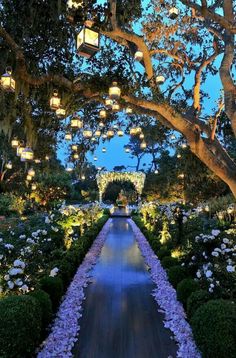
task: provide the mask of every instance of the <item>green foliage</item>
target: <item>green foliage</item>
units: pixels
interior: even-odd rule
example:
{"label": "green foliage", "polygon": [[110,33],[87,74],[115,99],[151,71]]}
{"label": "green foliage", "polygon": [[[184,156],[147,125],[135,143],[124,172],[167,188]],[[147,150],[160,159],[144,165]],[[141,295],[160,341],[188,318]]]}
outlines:
{"label": "green foliage", "polygon": [[177,265],[169,268],[167,272],[168,274],[168,279],[170,283],[171,283],[174,288],[176,288],[179,282],[180,282],[188,276],[188,273],[185,267]]}
{"label": "green foliage", "polygon": [[23,198],[17,195],[10,193],[6,193],[4,194],[0,194],[0,215],[6,215],[17,214],[22,214],[24,210],[26,202],[25,201]]}
{"label": "green foliage", "polygon": [[194,292],[188,297],[187,302],[187,313],[189,318],[191,318],[195,312],[200,306],[204,304],[208,301],[210,300],[210,295],[208,291],[204,290],[201,289]]}
{"label": "green foliage", "polygon": [[12,296],[0,300],[0,356],[3,358],[29,358],[33,355],[36,345],[39,344],[41,327],[41,310],[40,303],[35,298],[28,296]]}
{"label": "green foliage", "polygon": [[165,257],[168,256],[170,256],[170,252],[171,253],[169,249],[165,246],[161,246],[157,253],[158,258],[161,260]]}
{"label": "green foliage", "polygon": [[177,297],[180,302],[186,307],[188,297],[194,292],[198,290],[199,288],[199,283],[194,280],[190,278],[184,278],[177,286]]}
{"label": "green foliage", "polygon": [[52,317],[52,303],[49,294],[42,290],[36,290],[32,292],[31,291],[30,296],[31,296],[38,301],[39,304],[41,308],[42,318],[42,328],[43,330],[47,328],[47,327],[51,321]]}
{"label": "green foliage", "polygon": [[63,283],[60,277],[46,277],[46,276],[42,278],[40,282],[40,288],[46,292],[47,292],[50,297],[52,304],[53,311],[56,311],[60,301],[63,294]]}
{"label": "green foliage", "polygon": [[198,308],[191,319],[191,323],[194,337],[197,344],[202,353],[203,358],[226,358],[236,358],[236,310],[235,303],[222,300],[211,300]]}
{"label": "green foliage", "polygon": [[169,267],[176,266],[178,263],[178,259],[176,258],[174,258],[170,256],[165,256],[161,261],[161,265],[166,269],[171,268]]}

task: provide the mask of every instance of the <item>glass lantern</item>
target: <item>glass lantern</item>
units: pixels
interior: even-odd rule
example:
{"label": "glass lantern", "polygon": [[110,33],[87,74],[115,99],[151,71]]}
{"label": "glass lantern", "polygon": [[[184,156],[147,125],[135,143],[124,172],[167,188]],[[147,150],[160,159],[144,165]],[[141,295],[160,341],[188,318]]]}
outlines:
{"label": "glass lantern", "polygon": [[50,107],[51,109],[56,111],[57,110],[60,108],[61,100],[61,99],[58,94],[58,92],[59,91],[55,90],[54,89],[52,97],[50,99]]}
{"label": "glass lantern", "polygon": [[68,163],[66,167],[66,171],[68,172],[72,172],[73,170],[73,164],[72,163]]}
{"label": "glass lantern", "polygon": [[31,181],[32,179],[31,175],[28,174],[26,177],[27,182],[28,181]]}
{"label": "glass lantern", "polygon": [[12,149],[13,148],[17,148],[19,145],[19,140],[17,138],[13,138],[11,142]]}
{"label": "glass lantern", "polygon": [[63,108],[61,107],[57,109],[56,112],[55,112],[58,118],[64,118],[66,115],[66,110]]}
{"label": "glass lantern", "polygon": [[68,0],[67,3],[67,8],[70,9],[74,9],[76,10],[81,7],[82,9],[83,7],[83,1],[77,2],[79,1],[72,0]]}
{"label": "glass lantern", "polygon": [[107,137],[107,134],[103,134],[102,137],[104,139],[108,138]]}
{"label": "glass lantern", "polygon": [[158,75],[156,78],[156,82],[159,86],[160,85],[164,84],[165,80],[165,77],[162,75]]}
{"label": "glass lantern", "polygon": [[94,158],[94,161],[96,161],[98,160],[97,156],[94,156],[93,160]]}
{"label": "glass lantern", "polygon": [[83,122],[80,117],[74,117],[73,119],[72,117],[70,124],[71,128],[80,129],[83,127]]}
{"label": "glass lantern", "polygon": [[113,103],[112,99],[108,98],[105,99],[105,104],[108,109],[111,109],[113,104]]}
{"label": "glass lantern", "polygon": [[109,95],[110,99],[114,100],[118,100],[120,98],[121,92],[120,88],[118,86],[117,82],[113,82],[111,87],[109,89]]}
{"label": "glass lantern", "polygon": [[35,183],[31,185],[31,190],[34,191],[37,189],[37,185]]}
{"label": "glass lantern", "polygon": [[160,173],[159,172],[157,169],[153,172],[156,174]]}
{"label": "glass lantern", "polygon": [[24,148],[22,152],[20,158],[21,156],[21,161],[32,161],[34,157],[34,154],[31,148],[29,147],[25,147],[27,148]]}
{"label": "glass lantern", "polygon": [[147,145],[145,141],[142,141],[140,145],[140,149],[146,149]]}
{"label": "glass lantern", "polygon": [[132,114],[133,112],[133,111],[131,107],[127,107],[126,110],[126,114]]}
{"label": "glass lantern", "polygon": [[33,161],[37,164],[40,164],[41,162],[41,160],[40,159],[36,159]]}
{"label": "glass lantern", "polygon": [[187,144],[185,143],[184,142],[181,146],[182,149],[186,149],[187,148]]}
{"label": "glass lantern", "polygon": [[74,153],[73,156],[73,157],[75,160],[79,159],[79,154],[78,153]]}
{"label": "glass lantern", "polygon": [[99,122],[99,127],[102,128],[106,125],[102,122]]}
{"label": "glass lantern", "polygon": [[114,112],[118,112],[120,109],[120,105],[118,103],[114,103],[112,106],[112,111]]}
{"label": "glass lantern", "polygon": [[86,26],[82,28],[82,29],[77,36],[77,52],[78,54],[87,58],[90,58],[98,52],[100,47],[100,36],[98,32]]}
{"label": "glass lantern", "polygon": [[122,137],[124,134],[124,132],[120,129],[117,131],[117,135],[120,137]]}
{"label": "glass lantern", "polygon": [[8,168],[9,170],[12,169],[13,165],[12,167],[12,163],[10,160],[8,163],[7,162],[5,166],[7,170]]}
{"label": "glass lantern", "polygon": [[107,151],[105,147],[103,147],[102,150],[103,153],[107,153],[105,152]]}
{"label": "glass lantern", "polygon": [[125,152],[128,153],[130,153],[130,149],[127,145],[125,148]]}
{"label": "glass lantern", "polygon": [[96,136],[94,137],[100,137],[101,135],[101,131],[100,130],[96,130],[94,135]]}
{"label": "glass lantern", "polygon": [[77,151],[78,149],[78,145],[75,144],[74,143],[71,147],[73,151]]}
{"label": "glass lantern", "polygon": [[136,127],[134,127],[130,129],[130,135],[132,135],[133,136],[137,134],[137,132]]}
{"label": "glass lantern", "polygon": [[72,134],[68,132],[65,134],[65,140],[70,141],[72,140]]}
{"label": "glass lantern", "polygon": [[28,171],[28,175],[29,175],[33,177],[35,176],[35,170],[32,168],[31,167]]}
{"label": "glass lantern", "polygon": [[106,110],[102,110],[99,112],[99,116],[101,119],[105,119],[107,115]]}
{"label": "glass lantern", "polygon": [[107,137],[110,138],[114,137],[114,130],[110,129],[107,131]]}
{"label": "glass lantern", "polygon": [[1,88],[5,91],[10,92],[14,92],[15,90],[15,81],[12,77],[12,70],[9,66],[6,70],[6,73],[1,76],[1,80],[0,85],[1,83]]}
{"label": "glass lantern", "polygon": [[144,138],[144,134],[142,132],[139,136],[139,137],[142,141]]}
{"label": "glass lantern", "polygon": [[89,130],[84,130],[83,132],[83,136],[86,138],[92,138],[93,134],[91,130],[87,129]]}
{"label": "glass lantern", "polygon": [[177,18],[179,14],[179,10],[175,7],[171,7],[173,8],[170,8],[169,13],[169,18],[173,20]]}
{"label": "glass lantern", "polygon": [[179,180],[180,179],[184,179],[185,176],[184,173],[182,173],[178,175]]}
{"label": "glass lantern", "polygon": [[86,179],[85,175],[82,175],[81,178],[81,180],[85,180]]}
{"label": "glass lantern", "polygon": [[50,158],[47,154],[45,157],[46,162],[47,161],[51,160],[50,159]]}
{"label": "glass lantern", "polygon": [[181,154],[177,154],[177,158],[180,159],[181,158]]}
{"label": "glass lantern", "polygon": [[134,57],[136,61],[142,61],[143,57],[143,52],[139,51],[136,51]]}

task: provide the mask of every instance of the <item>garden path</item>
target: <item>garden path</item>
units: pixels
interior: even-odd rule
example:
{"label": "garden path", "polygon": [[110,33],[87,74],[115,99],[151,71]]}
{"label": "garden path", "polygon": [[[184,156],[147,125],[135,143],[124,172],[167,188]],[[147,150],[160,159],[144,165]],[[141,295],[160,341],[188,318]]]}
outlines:
{"label": "garden path", "polygon": [[78,341],[74,350],[74,357],[79,358],[176,358],[177,347],[171,336],[171,332],[165,328],[163,323],[164,315],[158,311],[158,306],[151,294],[154,287],[131,228],[126,218],[113,218],[107,238],[97,263],[91,272],[92,281],[85,291],[86,299],[83,304],[83,315],[79,322],[81,327]]}

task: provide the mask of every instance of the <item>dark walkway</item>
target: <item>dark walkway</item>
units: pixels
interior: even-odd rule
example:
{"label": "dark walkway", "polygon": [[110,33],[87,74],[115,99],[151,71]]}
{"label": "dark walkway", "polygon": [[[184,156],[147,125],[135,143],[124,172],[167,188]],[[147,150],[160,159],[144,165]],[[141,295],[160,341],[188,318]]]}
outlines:
{"label": "dark walkway", "polygon": [[170,338],[170,332],[164,328],[162,321],[163,315],[158,312],[156,303],[150,294],[153,287],[151,280],[130,226],[125,218],[113,218],[110,231],[98,261],[92,272],[93,280],[86,290],[83,315],[80,321],[81,329],[78,342],[75,351],[75,357],[84,358],[163,358],[176,357],[176,345]]}

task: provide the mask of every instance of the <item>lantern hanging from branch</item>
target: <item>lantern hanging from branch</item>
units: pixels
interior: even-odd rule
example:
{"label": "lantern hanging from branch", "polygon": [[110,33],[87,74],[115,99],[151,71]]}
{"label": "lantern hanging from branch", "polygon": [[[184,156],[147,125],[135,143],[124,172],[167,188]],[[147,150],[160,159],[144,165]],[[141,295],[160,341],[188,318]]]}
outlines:
{"label": "lantern hanging from branch", "polygon": [[180,159],[182,157],[181,154],[177,154],[177,158]]}
{"label": "lantern hanging from branch", "polygon": [[86,138],[92,138],[93,134],[91,130],[89,129],[83,131],[83,136]]}
{"label": "lantern hanging from branch", "polygon": [[136,51],[134,57],[136,61],[142,61],[143,57],[143,52],[141,51]]}
{"label": "lantern hanging from branch", "polygon": [[93,160],[94,158],[94,161],[96,161],[98,160],[97,156],[94,156]]}
{"label": "lantern hanging from branch", "polygon": [[117,135],[120,137],[122,137],[124,134],[123,130],[119,129],[117,132]]}
{"label": "lantern hanging from branch", "polygon": [[164,84],[165,80],[165,77],[162,75],[158,75],[156,78],[156,82],[159,86],[160,85]]}
{"label": "lantern hanging from branch", "polygon": [[99,112],[99,116],[101,119],[105,119],[107,115],[106,110],[102,110]]}
{"label": "lantern hanging from branch", "polygon": [[8,162],[7,162],[5,166],[7,170],[8,168],[9,170],[12,169],[13,165],[12,167],[12,162],[10,161]]}
{"label": "lantern hanging from branch", "polygon": [[105,99],[105,104],[108,109],[111,109],[113,104],[113,103],[112,99],[108,98]]}
{"label": "lantern hanging from branch", "polygon": [[153,172],[156,174],[160,173],[159,172],[157,169]]}
{"label": "lantern hanging from branch", "polygon": [[107,137],[110,138],[114,137],[114,130],[113,129],[109,129],[107,132]]}
{"label": "lantern hanging from branch", "polygon": [[37,186],[34,182],[31,186],[31,190],[34,191],[37,189]]}
{"label": "lantern hanging from branch", "polygon": [[77,151],[78,149],[78,145],[75,144],[74,143],[71,147],[73,151]]}
{"label": "lantern hanging from branch", "polygon": [[101,131],[100,130],[96,130],[94,134],[95,137],[100,137],[101,135]]}
{"label": "lantern hanging from branch", "polygon": [[111,87],[109,89],[109,95],[110,99],[114,100],[118,100],[120,98],[121,92],[120,88],[118,86],[117,82],[113,82]]}
{"label": "lantern hanging from branch", "polygon": [[127,146],[125,146],[125,151],[126,153],[130,153],[130,148]]}
{"label": "lantern hanging from branch", "polygon": [[51,109],[56,111],[57,110],[60,108],[61,100],[61,99],[58,94],[58,92],[59,91],[55,90],[54,89],[52,97],[50,99],[50,107]]}
{"label": "lantern hanging from branch", "polygon": [[63,108],[61,107],[57,109],[56,112],[55,112],[58,118],[64,118],[66,115],[66,110]]}
{"label": "lantern hanging from branch", "polygon": [[146,149],[147,145],[145,141],[142,141],[140,145],[140,149]]}
{"label": "lantern hanging from branch", "polygon": [[68,172],[72,172],[73,170],[73,164],[72,163],[68,163],[66,167],[66,171]]}
{"label": "lantern hanging from branch", "polygon": [[101,121],[100,123],[99,121],[99,127],[102,128],[106,125]]}
{"label": "lantern hanging from branch", "polygon": [[180,179],[184,179],[185,175],[186,174],[182,173],[178,175],[179,180]]}
{"label": "lantern hanging from branch", "polygon": [[27,182],[28,181],[31,181],[32,179],[31,175],[28,174],[26,177]]}
{"label": "lantern hanging from branch", "polygon": [[22,152],[20,158],[21,156],[21,161],[32,161],[34,157],[34,154],[31,148],[29,147],[25,147],[27,148],[24,148]]}
{"label": "lantern hanging from branch", "polygon": [[144,138],[144,134],[142,132],[139,136],[139,137],[142,141]]}
{"label": "lantern hanging from branch", "polygon": [[118,103],[114,103],[112,106],[112,111],[114,112],[118,112],[120,109],[120,105]]}
{"label": "lantern hanging from branch", "polygon": [[14,92],[15,90],[15,81],[12,77],[12,70],[9,66],[6,70],[6,73],[1,76],[1,80],[0,85],[1,83],[1,88],[5,91],[10,92]]}
{"label": "lantern hanging from branch", "polygon": [[100,37],[99,32],[95,31],[95,30],[85,26],[82,29],[77,36],[77,52],[78,54],[87,58],[90,58],[98,52],[100,47]]}
{"label": "lantern hanging from branch", "polygon": [[73,156],[73,157],[75,160],[79,159],[79,154],[78,153],[74,153]]}
{"label": "lantern hanging from branch", "polygon": [[169,18],[173,20],[177,18],[179,14],[179,12],[178,8],[174,7],[171,7],[169,10]]}
{"label": "lantern hanging from branch", "polygon": [[74,117],[73,119],[72,117],[70,124],[71,128],[77,129],[81,129],[83,126],[83,122],[80,117]]}
{"label": "lantern hanging from branch", "polygon": [[104,133],[102,136],[103,139],[106,139],[107,138],[107,134]]}
{"label": "lantern hanging from branch", "polygon": [[28,171],[28,175],[29,175],[33,177],[35,176],[35,170],[32,168],[31,167]]}
{"label": "lantern hanging from branch", "polygon": [[65,140],[70,141],[72,140],[72,134],[69,132],[68,131],[65,135]]}
{"label": "lantern hanging from branch", "polygon": [[86,179],[85,175],[82,175],[81,178],[81,180],[85,180]]}
{"label": "lantern hanging from branch", "polygon": [[104,153],[107,151],[105,147],[103,147],[102,150],[103,154]]}
{"label": "lantern hanging from branch", "polygon": [[17,138],[13,138],[11,142],[12,149],[13,148],[17,148],[19,145],[19,140]]}
{"label": "lantern hanging from branch", "polygon": [[81,7],[82,9],[83,7],[83,1],[68,0],[67,3],[67,8],[70,9],[74,9],[76,10]]}
{"label": "lantern hanging from branch", "polygon": [[133,111],[131,107],[127,107],[126,110],[126,114],[132,114],[133,112]]}

